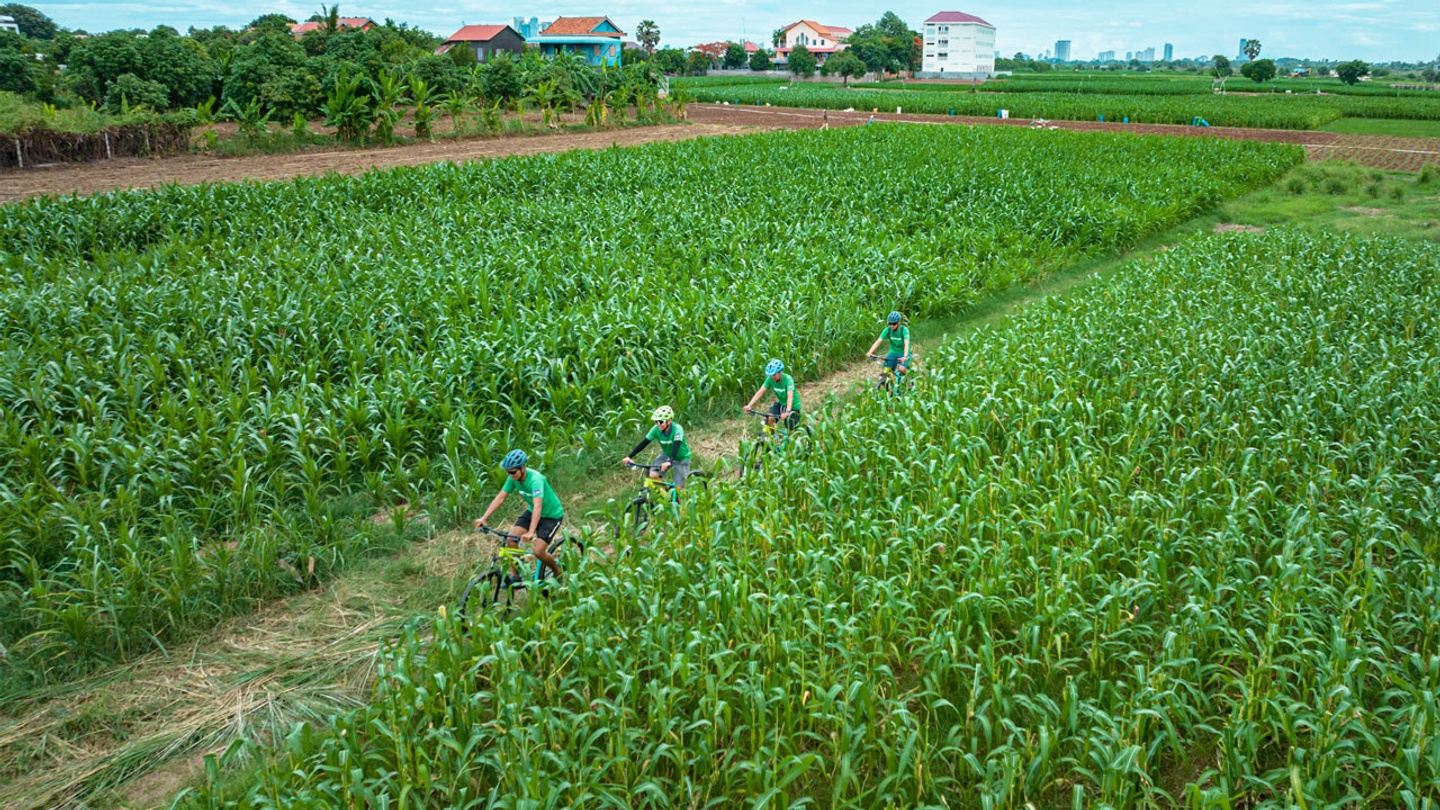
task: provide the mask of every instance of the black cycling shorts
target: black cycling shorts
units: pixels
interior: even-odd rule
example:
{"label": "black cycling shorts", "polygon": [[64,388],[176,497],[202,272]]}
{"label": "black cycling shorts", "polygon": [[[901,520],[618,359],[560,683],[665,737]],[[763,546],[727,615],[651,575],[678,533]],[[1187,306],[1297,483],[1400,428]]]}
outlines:
{"label": "black cycling shorts", "polygon": [[[536,535],[548,543],[553,540],[555,534],[564,518],[546,518],[542,517],[538,523]],[[522,534],[529,529],[533,515],[531,510],[527,510],[517,518],[515,524],[516,534]]]}

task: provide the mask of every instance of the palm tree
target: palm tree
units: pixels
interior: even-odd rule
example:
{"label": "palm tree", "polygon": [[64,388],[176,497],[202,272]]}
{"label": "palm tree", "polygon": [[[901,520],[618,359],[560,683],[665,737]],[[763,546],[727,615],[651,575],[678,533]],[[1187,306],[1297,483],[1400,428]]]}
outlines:
{"label": "palm tree", "polygon": [[1253,61],[1257,59],[1262,49],[1262,44],[1260,40],[1256,39],[1248,39],[1246,43],[1244,51],[1249,60]]}
{"label": "palm tree", "polygon": [[660,39],[660,31],[657,24],[652,20],[647,19],[640,22],[636,29],[636,35],[637,39],[647,53],[652,54]]}

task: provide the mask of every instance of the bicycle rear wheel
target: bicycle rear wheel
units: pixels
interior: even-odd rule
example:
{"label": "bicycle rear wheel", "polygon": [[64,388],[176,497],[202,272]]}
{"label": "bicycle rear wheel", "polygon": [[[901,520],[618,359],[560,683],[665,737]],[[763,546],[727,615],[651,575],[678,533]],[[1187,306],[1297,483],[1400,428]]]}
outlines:
{"label": "bicycle rear wheel", "polygon": [[693,472],[687,477],[686,484],[686,488],[696,488],[702,490],[707,488],[711,477],[709,473],[701,472]]}
{"label": "bicycle rear wheel", "polygon": [[645,532],[649,524],[649,502],[642,498],[636,498],[625,507],[620,518],[616,523],[614,535],[616,540],[627,531],[638,537]]}
{"label": "bicycle rear wheel", "polygon": [[815,442],[812,430],[808,425],[800,425],[789,432],[784,441],[784,452],[788,457],[805,458],[812,452]]}
{"label": "bicycle rear wheel", "polygon": [[753,441],[742,457],[738,477],[742,480],[759,474],[764,461],[772,450],[772,445],[768,436]]}

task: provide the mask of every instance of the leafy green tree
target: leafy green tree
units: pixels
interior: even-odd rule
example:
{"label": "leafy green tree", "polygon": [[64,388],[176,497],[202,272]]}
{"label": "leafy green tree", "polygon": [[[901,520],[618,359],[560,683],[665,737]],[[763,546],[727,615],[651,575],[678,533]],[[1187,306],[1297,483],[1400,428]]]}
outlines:
{"label": "leafy green tree", "polygon": [[1343,83],[1354,86],[1363,77],[1369,74],[1370,66],[1362,60],[1353,60],[1336,65],[1336,74]]}
{"label": "leafy green tree", "polygon": [[105,108],[112,113],[119,113],[142,106],[155,111],[167,109],[170,98],[169,90],[161,83],[145,79],[130,73],[123,73],[109,84],[105,98]]}
{"label": "leafy green tree", "polygon": [[745,65],[747,58],[747,53],[742,43],[732,42],[728,44],[723,59],[723,67],[727,69],[739,69]]}
{"label": "leafy green tree", "polygon": [[686,56],[684,52],[675,48],[666,48],[654,52],[653,61],[665,74],[680,74],[686,69]]}
{"label": "leafy green tree", "polygon": [[1213,75],[1218,78],[1226,78],[1232,75],[1233,71],[1231,62],[1226,56],[1216,54],[1213,60]]}
{"label": "leafy green tree", "polygon": [[767,71],[771,69],[772,65],[770,54],[763,48],[758,48],[751,56],[749,60],[749,66],[752,71]]}
{"label": "leafy green tree", "polygon": [[[464,87],[466,75],[465,70],[460,67],[447,55],[439,55],[429,54],[411,63],[409,67],[410,77],[424,80],[435,95],[449,95]],[[471,53],[471,63],[474,64],[473,52],[468,46],[454,49]]]}
{"label": "leafy green tree", "polygon": [[39,85],[35,59],[29,46],[20,36],[8,31],[0,31],[0,90],[23,94],[30,94],[36,91]]}
{"label": "leafy green tree", "polygon": [[846,40],[850,48],[869,70],[878,74],[886,72],[894,73],[916,67],[919,54],[914,43],[916,33],[895,13],[887,11],[877,22],[860,26]]}
{"label": "leafy green tree", "polygon": [[491,101],[513,102],[521,96],[523,89],[518,63],[509,52],[502,52],[492,56],[481,68],[481,85],[484,96]]}
{"label": "leafy green tree", "polygon": [[249,44],[237,48],[233,53],[223,85],[222,100],[242,105],[260,97],[265,86],[288,72],[302,69],[306,63],[306,55],[288,32],[283,34],[271,32],[262,35]]}
{"label": "leafy green tree", "polygon": [[217,93],[221,76],[219,67],[200,44],[188,38],[181,37],[171,29],[162,27],[156,29],[137,43],[143,69],[139,76],[167,87],[169,98],[167,108],[192,107]]}
{"label": "leafy green tree", "polygon": [[1273,60],[1263,59],[1245,63],[1240,70],[1241,75],[1257,83],[1262,83],[1273,79],[1277,74],[1277,66]]}
{"label": "leafy green tree", "polygon": [[58,27],[54,21],[36,8],[16,3],[0,5],[0,15],[12,17],[15,22],[21,34],[32,39],[43,40],[52,40],[59,32]]}
{"label": "leafy green tree", "polygon": [[291,35],[291,28],[297,21],[283,14],[275,13],[268,13],[260,16],[250,22],[244,29],[246,33],[256,37],[269,33],[279,33],[287,36]]}
{"label": "leafy green tree", "polygon": [[326,97],[320,77],[312,70],[319,65],[308,65],[304,68],[282,72],[262,86],[258,101],[277,115],[284,117],[292,117],[297,114],[308,118],[321,112]]}
{"label": "leafy green tree", "polygon": [[652,20],[647,19],[641,21],[636,29],[636,39],[647,53],[653,53],[658,45],[661,35],[658,25]]}
{"label": "leafy green tree", "polygon": [[696,50],[689,53],[686,60],[686,73],[693,75],[704,75],[713,65],[713,60],[711,56],[703,51]]}
{"label": "leafy green tree", "polygon": [[791,52],[788,59],[788,63],[791,73],[802,78],[810,78],[816,71],[818,64],[817,59],[805,45],[797,45]]}
{"label": "leafy green tree", "polygon": [[137,38],[129,32],[112,32],[77,41],[70,51],[65,80],[70,89],[83,99],[97,104],[105,103],[108,89],[111,83],[125,73],[139,78],[146,71]]}
{"label": "leafy green tree", "polygon": [[846,87],[850,78],[862,78],[866,72],[866,66],[858,57],[847,49],[834,54],[826,61],[825,68],[830,75],[842,76]]}

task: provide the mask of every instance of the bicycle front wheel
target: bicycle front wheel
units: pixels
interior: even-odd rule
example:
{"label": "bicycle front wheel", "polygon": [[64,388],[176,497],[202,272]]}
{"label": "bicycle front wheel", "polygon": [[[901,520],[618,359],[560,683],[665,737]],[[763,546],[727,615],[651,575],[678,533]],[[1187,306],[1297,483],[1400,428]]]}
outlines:
{"label": "bicycle front wheel", "polygon": [[743,454],[739,471],[739,478],[743,480],[749,477],[758,475],[765,459],[772,450],[771,442],[767,437],[753,441],[747,451]]}
{"label": "bicycle front wheel", "polygon": [[649,524],[649,504],[646,500],[637,498],[625,507],[619,520],[615,526],[615,535],[617,539],[627,531],[638,537],[646,531]]}
{"label": "bicycle front wheel", "polygon": [[481,613],[494,606],[500,601],[502,592],[507,590],[503,574],[496,569],[471,579],[464,589],[456,610],[462,621],[468,623]]}

